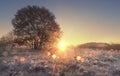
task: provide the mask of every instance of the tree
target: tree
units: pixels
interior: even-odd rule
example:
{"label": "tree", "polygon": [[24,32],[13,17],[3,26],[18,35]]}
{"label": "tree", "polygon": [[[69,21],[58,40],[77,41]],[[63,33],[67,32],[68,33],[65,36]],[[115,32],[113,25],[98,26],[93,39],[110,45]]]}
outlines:
{"label": "tree", "polygon": [[20,38],[22,41],[22,39],[26,41],[28,40],[34,43],[34,48],[38,48],[39,47],[41,49],[50,47],[54,47],[52,46],[56,44],[59,39],[61,35],[61,33],[59,25],[56,23],[54,14],[49,11],[49,10],[44,7],[34,6],[29,6],[25,7],[17,11],[17,14],[16,12],[15,17],[12,21],[12,22],[14,29],[14,34],[18,37],[16,38]]}

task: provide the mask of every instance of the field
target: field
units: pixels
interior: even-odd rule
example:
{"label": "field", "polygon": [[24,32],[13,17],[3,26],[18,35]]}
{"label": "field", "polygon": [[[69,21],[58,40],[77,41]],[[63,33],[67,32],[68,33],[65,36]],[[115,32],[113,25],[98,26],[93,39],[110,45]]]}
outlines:
{"label": "field", "polygon": [[[59,54],[53,54],[56,56],[52,57],[54,56],[48,52],[40,52],[35,50],[31,50],[27,48],[24,47],[11,49],[11,48],[8,47],[4,52],[3,51],[0,57],[0,76],[120,76],[120,51],[116,50],[104,50],[94,49],[96,50],[90,49],[69,49],[68,48],[67,53],[61,54],[61,56],[57,55]],[[8,51],[9,50],[11,51]]]}

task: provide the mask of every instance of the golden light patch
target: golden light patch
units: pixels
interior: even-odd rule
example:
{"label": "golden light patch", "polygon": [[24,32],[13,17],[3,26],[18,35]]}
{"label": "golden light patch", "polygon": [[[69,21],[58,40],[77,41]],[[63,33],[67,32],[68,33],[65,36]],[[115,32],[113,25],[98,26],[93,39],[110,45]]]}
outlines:
{"label": "golden light patch", "polygon": [[77,56],[76,58],[79,62],[81,60],[81,56]]}
{"label": "golden light patch", "polygon": [[85,60],[83,57],[79,56],[78,56],[75,58],[79,61],[84,62]]}
{"label": "golden light patch", "polygon": [[53,59],[56,59],[57,56],[54,54],[52,56]]}

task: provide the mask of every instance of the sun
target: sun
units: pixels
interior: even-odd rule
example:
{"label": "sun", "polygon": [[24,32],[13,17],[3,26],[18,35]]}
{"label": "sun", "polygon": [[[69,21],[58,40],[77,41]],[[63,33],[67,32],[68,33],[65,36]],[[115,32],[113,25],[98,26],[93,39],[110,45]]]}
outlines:
{"label": "sun", "polygon": [[64,41],[60,41],[58,44],[58,49],[62,51],[66,49],[66,43]]}

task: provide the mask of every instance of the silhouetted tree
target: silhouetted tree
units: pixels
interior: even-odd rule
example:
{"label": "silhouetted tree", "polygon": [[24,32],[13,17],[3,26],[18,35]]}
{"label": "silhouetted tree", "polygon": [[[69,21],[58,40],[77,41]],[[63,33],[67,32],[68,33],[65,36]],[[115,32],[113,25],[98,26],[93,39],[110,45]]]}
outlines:
{"label": "silhouetted tree", "polygon": [[22,39],[26,41],[28,40],[34,44],[34,48],[36,48],[37,49],[39,45],[40,50],[41,49],[49,47],[53,47],[54,44],[59,40],[61,33],[59,25],[56,23],[54,14],[49,11],[49,10],[44,7],[34,6],[28,6],[26,7],[25,7],[17,11],[16,15],[15,13],[15,17],[12,21],[12,22],[14,29],[14,33],[17,37],[18,38]]}

